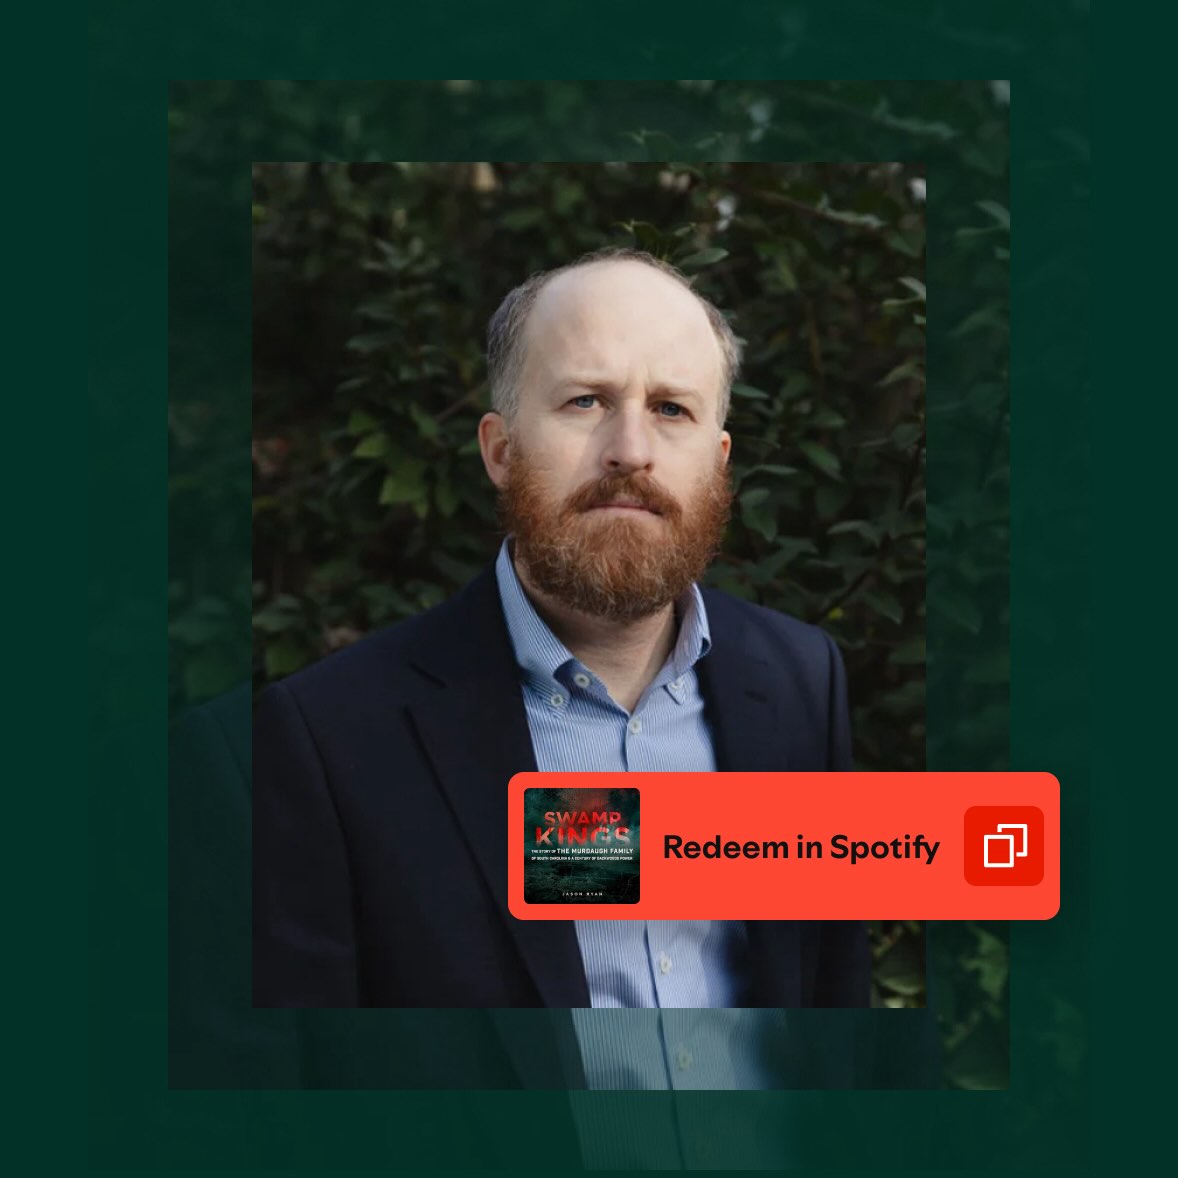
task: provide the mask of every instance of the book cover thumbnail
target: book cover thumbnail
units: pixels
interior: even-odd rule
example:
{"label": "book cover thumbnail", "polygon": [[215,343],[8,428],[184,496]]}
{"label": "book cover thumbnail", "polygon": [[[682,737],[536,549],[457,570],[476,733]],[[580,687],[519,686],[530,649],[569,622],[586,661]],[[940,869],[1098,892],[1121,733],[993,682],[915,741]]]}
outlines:
{"label": "book cover thumbnail", "polygon": [[524,897],[525,903],[630,904],[639,902],[640,835],[639,791],[636,787],[609,790],[532,788],[525,791],[524,808],[525,834]]}

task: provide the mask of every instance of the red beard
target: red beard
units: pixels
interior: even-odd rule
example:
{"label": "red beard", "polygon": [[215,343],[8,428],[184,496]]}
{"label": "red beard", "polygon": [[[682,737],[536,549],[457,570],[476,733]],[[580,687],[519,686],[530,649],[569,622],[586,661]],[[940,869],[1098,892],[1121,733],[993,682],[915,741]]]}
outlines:
{"label": "red beard", "polygon": [[[569,607],[592,616],[623,623],[648,617],[679,598],[702,575],[716,555],[731,511],[732,493],[727,465],[721,462],[684,506],[652,478],[640,472],[612,475],[585,484],[561,503],[554,505],[538,471],[517,451],[510,463],[507,479],[499,495],[499,512],[506,531],[514,537],[515,551],[534,586]],[[594,515],[591,510],[621,497],[634,500],[658,516]]]}

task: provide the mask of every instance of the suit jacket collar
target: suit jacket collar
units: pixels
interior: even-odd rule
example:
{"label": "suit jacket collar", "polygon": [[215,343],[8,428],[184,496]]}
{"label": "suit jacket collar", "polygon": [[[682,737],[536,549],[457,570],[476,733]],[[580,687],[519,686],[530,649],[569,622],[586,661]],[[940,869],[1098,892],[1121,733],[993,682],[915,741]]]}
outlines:
{"label": "suit jacket collar", "polygon": [[776,677],[747,615],[750,606],[715,590],[705,590],[703,594],[714,641],[710,652],[696,667],[712,732],[718,771],[783,771],[788,767],[785,717],[780,713],[780,672]]}
{"label": "suit jacket collar", "polygon": [[516,773],[537,771],[522,695],[520,673],[512,651],[492,570],[486,570],[450,601],[426,618],[411,655],[412,662],[441,688],[423,695],[410,708],[412,720],[509,932],[522,955],[538,991],[540,1005],[565,1008],[590,1005],[573,922],[519,921],[509,914],[507,898],[507,783]]}

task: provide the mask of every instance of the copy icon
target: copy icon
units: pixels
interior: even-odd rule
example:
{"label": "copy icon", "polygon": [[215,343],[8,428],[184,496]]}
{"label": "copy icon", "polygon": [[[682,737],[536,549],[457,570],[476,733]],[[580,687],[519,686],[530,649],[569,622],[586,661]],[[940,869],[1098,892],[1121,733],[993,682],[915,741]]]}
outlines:
{"label": "copy icon", "polygon": [[1035,886],[1043,879],[1043,813],[1035,806],[980,806],[968,808],[965,815],[965,836],[964,859],[966,881],[981,886]]}

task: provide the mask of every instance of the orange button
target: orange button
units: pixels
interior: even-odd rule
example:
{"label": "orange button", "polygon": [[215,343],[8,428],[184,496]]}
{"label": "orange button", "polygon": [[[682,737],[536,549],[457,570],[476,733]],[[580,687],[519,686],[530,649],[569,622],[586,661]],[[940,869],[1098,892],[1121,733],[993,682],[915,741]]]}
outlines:
{"label": "orange button", "polygon": [[1059,782],[1050,773],[654,773],[518,774],[509,783],[508,876],[510,912],[518,919],[1049,919],[1059,908]]}

